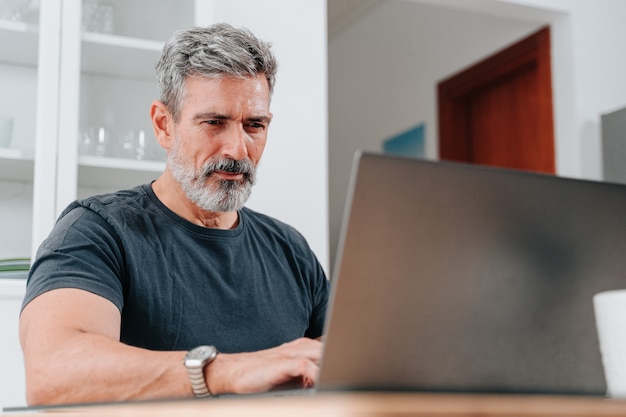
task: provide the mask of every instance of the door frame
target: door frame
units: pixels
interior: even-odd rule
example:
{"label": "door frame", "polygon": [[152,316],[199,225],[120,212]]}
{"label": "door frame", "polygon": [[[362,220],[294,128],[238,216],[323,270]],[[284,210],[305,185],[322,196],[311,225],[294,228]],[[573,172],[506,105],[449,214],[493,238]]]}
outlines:
{"label": "door frame", "polygon": [[472,148],[469,125],[471,121],[467,114],[468,98],[473,92],[491,85],[520,71],[524,71],[533,66],[537,75],[537,82],[539,93],[537,103],[541,117],[538,121],[540,131],[543,138],[542,145],[552,163],[547,172],[556,173],[552,89],[551,58],[550,45],[550,27],[546,26],[511,46],[500,51],[456,74],[440,82],[437,87],[438,92],[439,130],[439,159],[447,160],[471,162]]}

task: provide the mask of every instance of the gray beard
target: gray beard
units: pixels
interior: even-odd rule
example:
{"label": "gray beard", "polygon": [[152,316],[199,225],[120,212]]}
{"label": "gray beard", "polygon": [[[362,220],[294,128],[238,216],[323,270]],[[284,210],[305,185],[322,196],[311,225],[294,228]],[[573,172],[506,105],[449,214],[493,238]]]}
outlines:
{"label": "gray beard", "polygon": [[[168,156],[168,164],[174,178],[180,185],[188,199],[205,211],[218,212],[231,212],[240,210],[244,205],[249,197],[256,178],[256,166],[248,159],[238,161],[227,159],[213,159],[206,162],[200,169],[196,169],[191,165],[186,164],[179,147],[179,141],[177,138]],[[209,178],[215,169],[244,174],[242,180],[227,180],[211,181]],[[207,185],[207,181],[212,182]]]}

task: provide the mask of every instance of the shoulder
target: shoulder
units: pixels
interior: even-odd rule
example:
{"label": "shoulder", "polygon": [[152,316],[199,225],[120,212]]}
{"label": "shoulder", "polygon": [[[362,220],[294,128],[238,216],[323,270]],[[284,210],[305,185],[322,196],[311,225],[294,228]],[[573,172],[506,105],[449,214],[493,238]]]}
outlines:
{"label": "shoulder", "polygon": [[112,193],[103,194],[91,196],[81,200],[77,200],[70,204],[60,215],[60,220],[67,217],[76,219],[84,216],[86,212],[91,212],[109,223],[119,216],[142,215],[147,207],[146,203],[149,199],[149,184],[145,184],[131,189],[117,191]]}
{"label": "shoulder", "polygon": [[79,206],[90,208],[96,210],[100,208],[105,208],[109,210],[123,209],[129,206],[135,206],[142,203],[142,200],[148,199],[148,192],[150,188],[149,184],[144,184],[130,189],[122,190],[111,193],[96,195],[80,200],[78,200],[68,207],[66,211]]}

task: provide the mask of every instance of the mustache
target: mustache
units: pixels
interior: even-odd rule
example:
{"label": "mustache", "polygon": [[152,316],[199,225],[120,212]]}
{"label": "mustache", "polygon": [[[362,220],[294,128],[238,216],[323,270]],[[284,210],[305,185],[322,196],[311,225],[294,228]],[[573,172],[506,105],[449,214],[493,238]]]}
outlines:
{"label": "mustache", "polygon": [[227,159],[214,159],[207,162],[203,165],[202,172],[206,178],[216,171],[220,171],[237,174],[243,174],[246,179],[254,179],[256,167],[250,159],[236,160],[225,158]]}

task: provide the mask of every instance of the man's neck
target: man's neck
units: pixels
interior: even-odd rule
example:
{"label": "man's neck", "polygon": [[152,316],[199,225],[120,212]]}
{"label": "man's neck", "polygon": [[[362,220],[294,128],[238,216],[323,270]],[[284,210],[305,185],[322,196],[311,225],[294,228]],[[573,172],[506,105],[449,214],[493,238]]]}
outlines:
{"label": "man's neck", "polygon": [[238,212],[215,212],[204,210],[189,200],[180,186],[166,170],[157,180],[152,183],[152,188],[158,198],[162,203],[176,214],[194,224],[209,228],[228,230],[237,227],[239,221]]}

